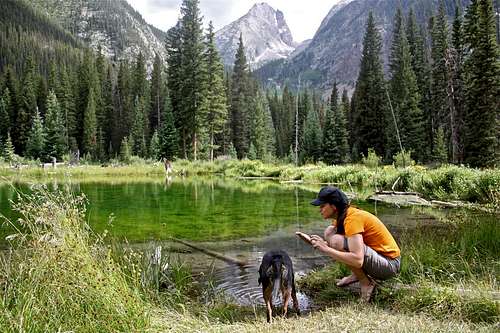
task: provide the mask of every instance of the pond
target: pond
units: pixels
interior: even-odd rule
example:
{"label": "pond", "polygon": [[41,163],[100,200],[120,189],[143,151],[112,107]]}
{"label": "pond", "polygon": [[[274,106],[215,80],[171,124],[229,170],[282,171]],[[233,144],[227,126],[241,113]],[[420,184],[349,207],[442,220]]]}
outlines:
{"label": "pond", "polygon": [[[110,179],[106,181],[92,182],[53,181],[47,184],[48,188],[66,187],[77,193],[84,193],[88,200],[86,217],[95,232],[101,233],[107,230],[112,237],[142,248],[151,249],[159,245],[172,249],[183,262],[189,263],[195,273],[212,271],[218,288],[241,304],[262,303],[261,291],[257,283],[257,270],[264,252],[273,249],[285,249],[292,258],[297,275],[302,275],[328,263],[328,259],[316,252],[311,247],[295,237],[294,232],[299,230],[320,235],[329,222],[322,220],[317,207],[309,205],[320,186],[309,189],[270,181],[239,181],[217,178],[175,178],[136,182],[125,179]],[[376,214],[388,227],[397,239],[423,226],[440,229],[447,228],[438,222],[438,217],[447,212],[420,208],[395,208],[354,200],[354,205]],[[171,237],[179,238],[202,247],[249,263],[248,267],[233,266],[180,244],[172,244]],[[0,184],[0,213],[14,221],[16,215],[11,209],[10,200],[16,199],[16,192],[10,184]],[[4,248],[8,245],[4,238],[13,231],[4,224],[0,231],[0,246]],[[308,297],[299,293],[298,297],[302,310],[310,308]],[[21,192],[30,191],[30,186],[21,183],[14,186]]]}

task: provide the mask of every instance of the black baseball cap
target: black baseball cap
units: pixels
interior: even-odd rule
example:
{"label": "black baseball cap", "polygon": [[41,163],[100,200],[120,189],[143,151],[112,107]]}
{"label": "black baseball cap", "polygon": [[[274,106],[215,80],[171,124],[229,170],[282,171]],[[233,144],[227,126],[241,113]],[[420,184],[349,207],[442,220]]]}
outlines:
{"label": "black baseball cap", "polygon": [[339,189],[331,186],[327,186],[322,188],[319,192],[317,198],[311,202],[312,205],[317,206],[327,203],[335,205],[337,208],[344,207],[350,203],[345,193]]}

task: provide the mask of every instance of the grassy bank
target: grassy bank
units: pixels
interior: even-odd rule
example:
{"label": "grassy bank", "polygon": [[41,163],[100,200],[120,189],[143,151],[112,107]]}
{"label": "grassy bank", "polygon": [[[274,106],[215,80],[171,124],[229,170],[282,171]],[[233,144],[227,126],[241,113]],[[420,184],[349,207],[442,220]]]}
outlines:
{"label": "grassy bank", "polygon": [[[400,241],[402,253],[402,269],[399,277],[383,283],[379,287],[373,301],[374,305],[383,309],[389,309],[395,312],[408,314],[419,313],[441,320],[465,320],[469,322],[494,324],[500,321],[500,291],[497,279],[500,274],[500,262],[498,261],[500,229],[497,221],[493,219],[485,221],[471,221],[459,216],[453,216],[453,228],[440,229],[423,227],[410,235],[403,235]],[[313,295],[319,307],[329,307],[339,305],[357,298],[352,292],[335,286],[335,281],[349,273],[342,265],[333,264],[324,269],[310,274],[300,282],[303,289]]]}
{"label": "grassy bank", "polygon": [[[445,200],[456,200],[487,205],[498,210],[500,206],[500,169],[480,170],[450,165],[437,168],[428,168],[420,166],[413,166],[405,168],[397,168],[391,165],[375,168],[362,165],[328,166],[320,164],[296,167],[288,164],[265,164],[259,161],[240,161],[234,160],[209,162],[179,160],[173,163],[174,175],[181,176],[196,176],[218,175],[228,177],[271,177],[284,181],[302,181],[306,183],[331,183],[338,184],[348,190],[352,188],[377,189],[418,192],[428,199]],[[104,167],[91,165],[72,167],[60,167],[56,169],[44,169],[36,167],[13,169],[6,165],[0,166],[0,175],[12,180],[33,181],[49,178],[60,178],[69,177],[73,179],[92,180],[104,177],[144,178],[151,177],[164,177],[164,169],[162,164],[138,160],[135,164],[118,166],[108,166]]]}
{"label": "grassy bank", "polygon": [[[412,290],[381,288],[372,305],[364,306],[357,303],[355,296],[335,287],[333,281],[345,273],[338,264],[312,274],[301,281],[301,288],[313,296],[314,303],[322,309],[304,317],[284,319],[277,318],[272,325],[265,324],[264,308],[240,307],[226,302],[224,296],[208,285],[199,284],[186,265],[165,253],[152,264],[154,250],[142,254],[120,244],[104,245],[100,237],[92,233],[84,221],[85,199],[65,192],[49,192],[42,188],[27,196],[22,196],[16,207],[22,215],[22,228],[12,240],[12,251],[0,255],[0,332],[40,332],[55,331],[94,332],[235,332],[316,332],[345,331],[458,332],[495,331],[499,313],[498,303],[490,298],[489,291],[498,290],[498,226],[489,223],[472,224],[462,221],[455,222],[456,230],[440,240],[435,230],[422,230],[421,242],[412,242],[402,239],[404,256],[403,271],[398,283],[418,287]],[[456,291],[458,286],[477,291],[463,295]],[[428,239],[432,234],[436,239]]]}

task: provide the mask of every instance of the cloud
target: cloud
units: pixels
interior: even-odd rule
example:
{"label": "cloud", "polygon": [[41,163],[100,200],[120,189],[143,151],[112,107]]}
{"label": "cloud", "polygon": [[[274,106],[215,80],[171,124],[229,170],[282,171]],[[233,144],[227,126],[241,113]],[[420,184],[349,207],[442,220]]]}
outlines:
{"label": "cloud", "polygon": [[[340,0],[309,0],[310,4],[304,4],[304,1],[284,0],[267,0],[266,2],[274,8],[282,11],[288,24],[293,36],[296,41],[301,41],[308,38],[312,38],[316,30],[333,5]],[[226,25],[246,14],[253,5],[264,0],[200,0],[200,10],[203,17],[204,26],[207,26],[209,21],[213,21],[214,26],[217,31]],[[140,12],[147,22],[165,31],[174,26],[179,18],[182,0],[126,0],[139,12]]]}
{"label": "cloud", "polygon": [[[139,0],[139,1],[144,2],[145,2],[148,7],[154,10],[160,9],[161,10],[175,9],[176,10],[181,7],[180,6],[183,0]],[[137,2],[137,1],[133,1],[129,0],[131,2]]]}

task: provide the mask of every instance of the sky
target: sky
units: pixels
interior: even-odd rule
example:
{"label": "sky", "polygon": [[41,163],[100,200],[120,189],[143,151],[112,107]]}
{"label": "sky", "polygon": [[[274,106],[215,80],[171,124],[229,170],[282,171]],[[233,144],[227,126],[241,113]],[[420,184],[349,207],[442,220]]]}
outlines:
{"label": "sky", "polygon": [[[295,41],[300,42],[306,39],[312,38],[324,18],[334,4],[341,0],[310,0],[306,1],[296,0],[267,0],[266,2],[275,9],[282,11]],[[247,13],[252,6],[263,1],[247,0],[200,0],[200,6],[201,12],[204,18],[203,22],[206,26],[210,20],[212,20],[216,31],[220,29],[224,26],[236,20]],[[179,17],[182,0],[127,0],[143,17],[147,22],[160,29],[166,31],[176,23]]]}

